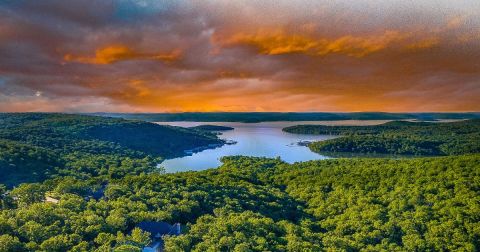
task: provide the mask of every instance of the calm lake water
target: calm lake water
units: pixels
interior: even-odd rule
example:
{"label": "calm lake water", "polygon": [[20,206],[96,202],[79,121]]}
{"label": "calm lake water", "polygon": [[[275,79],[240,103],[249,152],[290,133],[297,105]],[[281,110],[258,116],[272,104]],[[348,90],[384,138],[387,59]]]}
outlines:
{"label": "calm lake water", "polygon": [[303,124],[342,125],[373,125],[388,122],[384,120],[374,120],[366,121],[348,120],[346,121],[324,121],[276,122],[249,123],[227,122],[158,122],[158,124],[185,127],[190,127],[207,124],[233,127],[235,130],[225,131],[218,137],[224,139],[236,141],[237,143],[233,145],[227,145],[214,149],[208,149],[189,156],[165,160],[159,165],[165,168],[166,172],[174,172],[196,170],[201,170],[218,167],[222,163],[218,160],[224,156],[242,155],[246,156],[267,157],[273,158],[278,157],[289,163],[329,158],[310,151],[308,147],[304,146],[299,146],[297,143],[301,141],[319,141],[334,138],[334,136],[324,135],[308,135],[294,134],[283,132],[282,128],[290,126]]}

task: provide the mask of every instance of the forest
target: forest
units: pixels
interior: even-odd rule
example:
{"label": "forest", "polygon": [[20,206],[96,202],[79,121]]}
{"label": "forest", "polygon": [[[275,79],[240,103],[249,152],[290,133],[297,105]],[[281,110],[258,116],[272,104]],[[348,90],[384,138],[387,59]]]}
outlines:
{"label": "forest", "polygon": [[[224,157],[219,168],[195,172],[165,173],[155,166],[161,158],[176,154],[172,151],[196,145],[220,141],[213,134],[199,130],[161,126],[138,121],[87,116],[56,114],[0,114],[0,163],[2,179],[0,186],[0,252],[31,251],[138,251],[151,242],[149,234],[137,228],[138,223],[145,221],[162,221],[182,224],[182,236],[164,236],[165,251],[447,251],[480,251],[480,155],[476,148],[447,152],[439,157],[393,158],[339,158],[290,164],[278,159],[238,156]],[[478,120],[442,124],[393,122],[382,126],[360,128],[361,134],[350,128],[327,128],[333,134],[349,136],[390,135],[396,131],[412,138],[432,133],[430,137],[453,148],[473,142],[478,134]],[[100,189],[103,193],[100,197],[93,197]],[[59,202],[46,201],[47,195]]]}
{"label": "forest", "polygon": [[[222,160],[223,164],[219,169],[171,174],[150,173],[105,180],[81,180],[70,177],[51,179],[42,183],[22,184],[7,194],[2,194],[0,218],[0,251],[112,251],[139,251],[150,239],[134,226],[143,220],[159,220],[186,224],[181,236],[165,237],[165,251],[360,251],[478,251],[480,247],[480,155],[442,157],[407,159],[336,159],[289,164],[277,159],[245,157],[229,157]],[[86,200],[89,191],[108,181],[104,198],[97,200]],[[61,200],[56,204],[42,201],[45,191],[56,195]]]}
{"label": "forest", "polygon": [[57,176],[69,175],[79,178],[87,178],[92,176],[121,177],[127,174],[138,174],[144,172],[151,172],[160,159],[184,155],[183,150],[215,144],[223,144],[223,140],[218,139],[214,134],[177,127],[165,126],[139,121],[79,115],[36,113],[26,113],[24,114],[0,114],[0,171],[2,175],[0,182],[10,186],[23,182],[34,182]]}
{"label": "forest", "polygon": [[312,125],[301,125],[284,128],[283,130],[290,133],[305,134],[314,134],[339,135],[339,137],[325,141],[311,143],[309,146],[312,151],[321,153],[338,152],[394,154],[409,155],[426,155],[435,156],[464,154],[480,152],[480,119],[469,120],[445,123],[394,121],[379,125],[369,126],[334,126]]}

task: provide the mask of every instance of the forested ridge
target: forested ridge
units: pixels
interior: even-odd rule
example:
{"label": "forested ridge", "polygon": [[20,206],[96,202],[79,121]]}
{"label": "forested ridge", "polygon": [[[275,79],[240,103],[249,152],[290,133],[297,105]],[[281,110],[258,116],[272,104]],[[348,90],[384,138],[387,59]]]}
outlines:
{"label": "forested ridge", "polygon": [[[164,174],[129,175],[123,178],[109,179],[104,198],[97,201],[83,199],[91,189],[106,181],[82,180],[66,177],[35,184],[23,184],[2,197],[2,209],[0,216],[0,251],[111,251],[136,251],[149,242],[147,235],[134,228],[137,223],[147,220],[157,220],[187,224],[181,236],[164,238],[166,251],[318,251],[331,250],[356,251],[360,250],[379,251],[478,251],[480,247],[480,155],[408,159],[340,159],[288,164],[276,159],[245,157],[224,157],[222,167],[205,171]],[[44,192],[50,192],[60,199],[58,204],[42,202]]]}
{"label": "forested ridge", "polygon": [[292,133],[307,134],[315,134],[340,135],[340,137],[325,141],[315,142],[309,145],[311,150],[317,152],[342,152],[365,153],[400,154],[407,155],[454,155],[480,152],[480,120],[476,119],[445,123],[419,122],[397,121],[389,122],[384,124],[371,126],[334,126],[312,125],[301,125],[284,128],[284,131]]}
{"label": "forested ridge", "polygon": [[180,156],[185,150],[208,145],[223,143],[214,134],[206,133],[177,127],[163,126],[145,122],[111,118],[64,114],[34,113],[6,113],[0,115],[0,171],[3,175],[0,179],[0,183],[14,185],[20,182],[35,182],[58,175],[68,175],[84,178],[95,176],[122,177],[126,174],[135,174],[152,171],[161,158]]}

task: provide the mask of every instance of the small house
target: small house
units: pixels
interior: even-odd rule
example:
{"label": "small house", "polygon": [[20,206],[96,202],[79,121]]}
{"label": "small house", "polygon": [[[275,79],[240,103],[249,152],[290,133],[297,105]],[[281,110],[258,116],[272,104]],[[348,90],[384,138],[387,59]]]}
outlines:
{"label": "small house", "polygon": [[147,246],[143,248],[143,252],[159,252],[163,251],[163,236],[167,235],[171,235],[175,236],[181,234],[181,227],[180,223],[178,223],[171,225],[169,223],[163,222],[146,221],[138,224],[136,228],[140,228],[142,231],[149,232],[152,243]]}

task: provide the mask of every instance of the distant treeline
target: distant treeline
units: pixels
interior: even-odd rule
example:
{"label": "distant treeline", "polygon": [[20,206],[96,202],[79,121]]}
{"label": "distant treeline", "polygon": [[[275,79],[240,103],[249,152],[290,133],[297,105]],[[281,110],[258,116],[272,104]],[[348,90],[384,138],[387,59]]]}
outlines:
{"label": "distant treeline", "polygon": [[326,113],[322,112],[300,113],[260,112],[213,112],[209,113],[95,113],[94,115],[114,117],[129,119],[136,119],[146,121],[190,121],[213,122],[247,122],[251,123],[273,121],[316,121],[339,120],[401,120],[408,119],[430,121],[445,119],[471,119],[480,118],[480,113],[394,113],[372,112],[344,113]]}
{"label": "distant treeline", "polygon": [[309,134],[341,135],[341,137],[333,139],[311,143],[309,146],[312,151],[319,152],[340,152],[363,153],[398,154],[405,155],[453,155],[473,153],[480,153],[480,120],[470,120],[446,123],[411,122],[401,121],[395,121],[379,125],[367,126],[335,126],[313,125],[300,125],[284,128],[283,130],[290,133]]}

